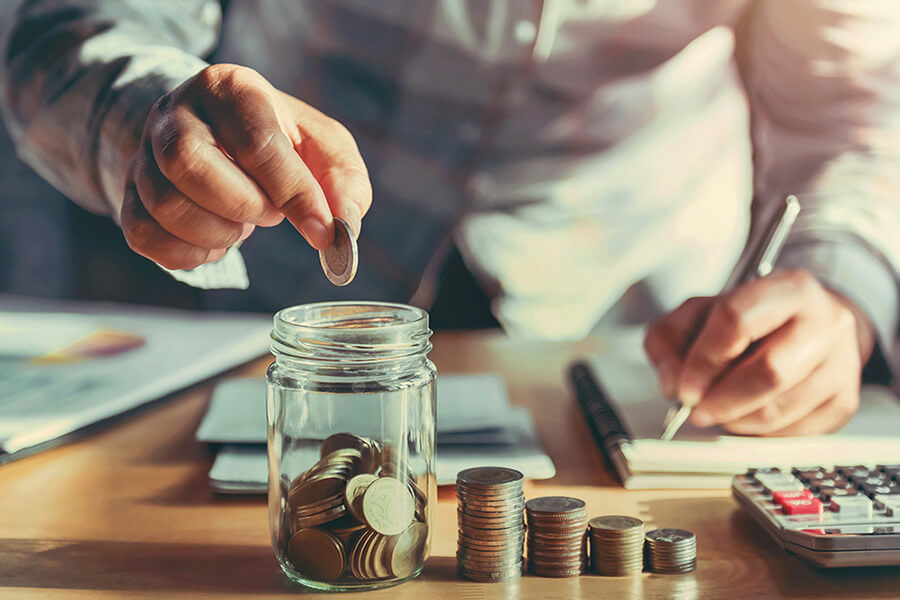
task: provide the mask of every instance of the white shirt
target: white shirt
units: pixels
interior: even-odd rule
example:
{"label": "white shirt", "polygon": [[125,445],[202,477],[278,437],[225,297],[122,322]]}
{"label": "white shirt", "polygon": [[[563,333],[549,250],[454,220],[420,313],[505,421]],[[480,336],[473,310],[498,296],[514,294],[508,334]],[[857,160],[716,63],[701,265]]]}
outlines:
{"label": "white shirt", "polygon": [[[428,304],[442,255],[453,237],[471,268],[494,297],[494,312],[508,331],[546,338],[582,337],[633,284],[650,290],[654,312],[670,309],[690,295],[716,292],[746,241],[753,197],[763,204],[799,192],[804,211],[781,262],[804,267],[861,305],[888,343],[896,334],[900,168],[900,3],[890,0],[509,0],[481,1],[319,0],[315,1],[233,0],[222,24],[217,3],[177,0],[20,2],[1,73],[5,114],[21,155],[51,182],[84,206],[117,215],[127,165],[152,102],[206,65],[203,57],[215,48],[213,60],[254,66],[276,85],[345,123],[358,140],[375,187],[375,205],[362,226],[360,279],[350,291],[357,297],[409,299]],[[308,298],[337,296],[320,279],[299,275]],[[265,290],[266,278],[250,266],[251,289]],[[297,261],[297,269],[316,269],[311,251]]]}

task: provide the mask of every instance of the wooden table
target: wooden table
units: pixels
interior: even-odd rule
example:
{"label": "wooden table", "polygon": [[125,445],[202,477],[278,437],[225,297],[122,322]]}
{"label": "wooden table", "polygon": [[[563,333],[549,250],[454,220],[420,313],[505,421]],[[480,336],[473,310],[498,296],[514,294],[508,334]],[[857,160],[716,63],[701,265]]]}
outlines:
{"label": "wooden table", "polygon": [[[206,384],[144,409],[71,444],[0,467],[0,598],[291,598],[302,592],[283,577],[270,548],[265,499],[221,497],[211,493],[206,479],[212,455],[193,439],[213,385]],[[531,409],[545,445],[557,466],[558,476],[551,481],[526,483],[526,496],[569,494],[586,500],[590,514],[631,514],[655,526],[675,526],[693,530],[698,536],[698,570],[680,576],[647,574],[631,578],[608,578],[592,575],[560,580],[526,576],[514,583],[484,584],[460,581],[455,574],[455,497],[451,488],[440,490],[433,553],[420,579],[388,590],[357,594],[368,599],[513,598],[775,598],[779,597],[900,598],[900,567],[818,571],[778,549],[739,509],[726,491],[624,491],[606,468],[564,382],[564,367],[573,357],[604,350],[602,339],[573,344],[522,344],[495,334],[452,333],[435,336],[433,359],[441,372],[494,371],[505,376],[513,402]],[[242,370],[242,374],[263,374],[266,358]]]}

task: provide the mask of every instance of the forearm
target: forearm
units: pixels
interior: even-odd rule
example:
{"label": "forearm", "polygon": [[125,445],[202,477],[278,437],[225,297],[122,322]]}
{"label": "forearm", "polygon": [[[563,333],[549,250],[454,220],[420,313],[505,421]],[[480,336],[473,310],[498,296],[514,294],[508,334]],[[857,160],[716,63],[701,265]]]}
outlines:
{"label": "forearm", "polygon": [[0,67],[3,112],[21,157],[45,178],[72,199],[93,211],[117,215],[122,200],[127,163],[137,148],[143,124],[154,101],[206,65],[199,56],[208,53],[217,38],[219,15],[207,7],[217,8],[218,4],[196,2],[71,0],[64,2],[37,1],[25,1],[12,16],[13,23],[2,42],[5,58]]}
{"label": "forearm", "polygon": [[873,329],[879,349],[892,365],[896,362],[892,350],[897,333],[898,291],[900,268],[900,143],[900,74],[895,67],[900,59],[900,40],[895,33],[900,24],[900,4],[890,2],[870,3],[838,3],[821,0],[760,0],[740,41],[745,60],[744,73],[754,121],[756,198],[775,202],[789,193],[798,194],[803,208],[780,261],[780,266],[807,269],[828,288],[847,299],[864,314]]}

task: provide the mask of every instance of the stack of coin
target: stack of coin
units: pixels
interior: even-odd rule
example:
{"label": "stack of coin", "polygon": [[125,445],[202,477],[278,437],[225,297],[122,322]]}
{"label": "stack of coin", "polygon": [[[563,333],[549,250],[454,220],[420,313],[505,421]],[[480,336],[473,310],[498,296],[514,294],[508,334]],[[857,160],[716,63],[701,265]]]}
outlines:
{"label": "stack of coin", "polygon": [[696,537],[692,532],[680,529],[657,529],[646,533],[646,558],[649,569],[656,573],[686,573],[696,569]]}
{"label": "stack of coin", "polygon": [[376,441],[346,433],[338,433],[327,438],[322,444],[319,461],[295,479],[286,490],[286,513],[282,520],[283,534],[279,536],[287,559],[300,575],[313,581],[332,582],[346,575],[362,581],[409,577],[422,565],[427,546],[428,528],[425,516],[426,497],[409,468],[399,463],[395,452],[387,451]]}
{"label": "stack of coin", "polygon": [[528,531],[528,561],[529,571],[536,575],[551,577],[570,577],[580,575],[584,570],[587,563],[586,524],[587,516],[585,502],[572,497],[550,496],[529,500],[525,506]]}
{"label": "stack of coin", "polygon": [[522,489],[523,475],[516,470],[498,467],[478,467],[464,470],[458,473],[456,489],[459,502],[458,511],[459,533],[457,559],[458,575],[475,581],[486,582],[508,581],[520,577],[523,569],[523,545],[525,534],[525,526],[523,517],[524,497]]}
{"label": "stack of coin", "polygon": [[589,523],[590,550],[592,567],[596,573],[609,576],[627,576],[639,574],[643,571],[644,538],[645,532],[643,521],[632,517],[614,515],[593,518]]}

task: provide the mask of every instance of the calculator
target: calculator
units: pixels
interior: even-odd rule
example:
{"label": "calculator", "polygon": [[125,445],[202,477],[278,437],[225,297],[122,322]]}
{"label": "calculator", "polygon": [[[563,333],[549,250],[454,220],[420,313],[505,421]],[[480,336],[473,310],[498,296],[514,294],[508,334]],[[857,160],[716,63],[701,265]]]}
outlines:
{"label": "calculator", "polygon": [[767,468],[753,469],[732,478],[732,494],[737,501],[768,533],[785,550],[821,567],[900,565],[900,464],[795,467],[790,469]]}

